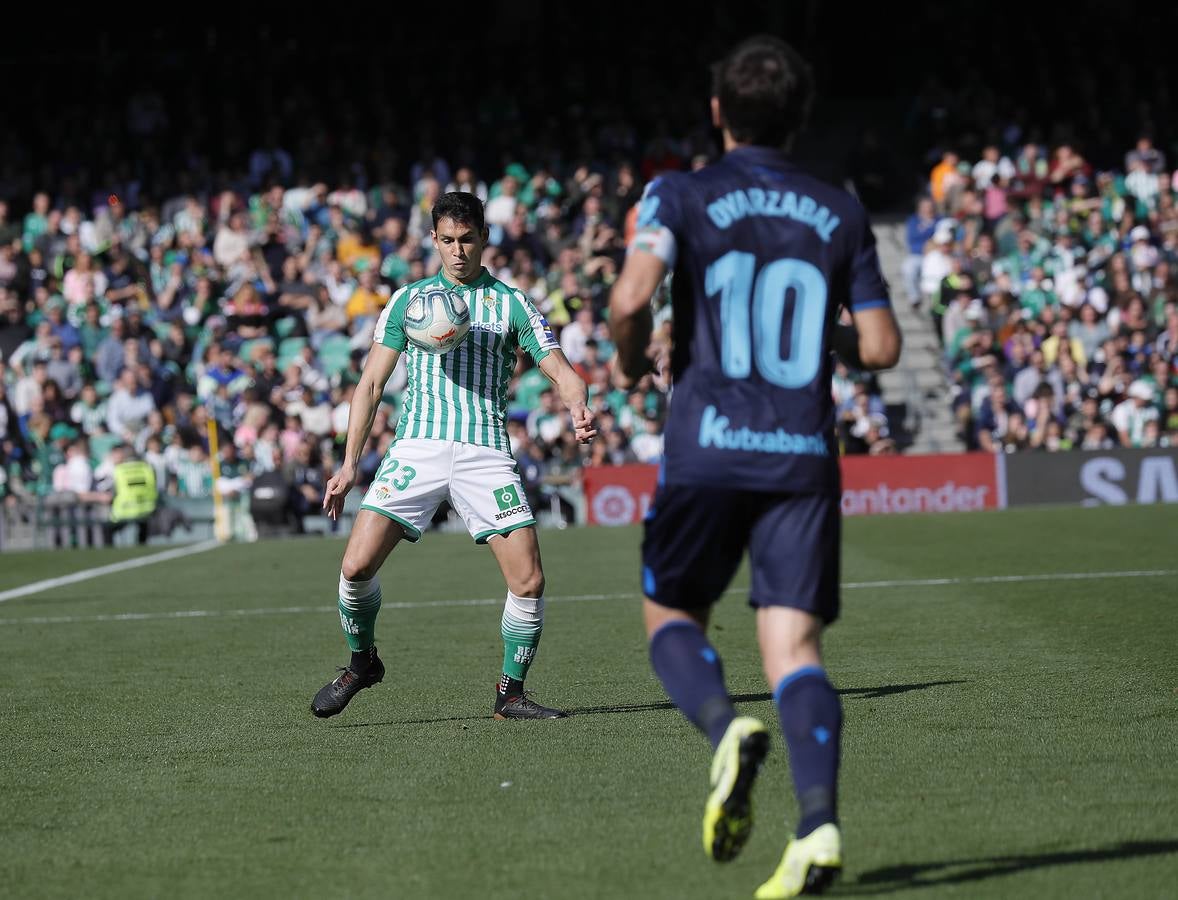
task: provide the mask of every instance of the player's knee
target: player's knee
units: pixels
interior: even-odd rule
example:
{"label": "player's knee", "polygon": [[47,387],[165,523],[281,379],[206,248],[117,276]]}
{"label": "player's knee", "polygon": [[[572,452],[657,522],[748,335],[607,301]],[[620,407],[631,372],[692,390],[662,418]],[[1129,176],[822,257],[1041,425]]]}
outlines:
{"label": "player's knee", "polygon": [[347,581],[368,581],[377,574],[377,568],[372,562],[357,555],[345,554],[341,567],[341,573]]}
{"label": "player's knee", "polygon": [[542,597],[545,589],[545,580],[542,570],[537,566],[532,568],[513,579],[514,583],[512,592],[521,597]]}

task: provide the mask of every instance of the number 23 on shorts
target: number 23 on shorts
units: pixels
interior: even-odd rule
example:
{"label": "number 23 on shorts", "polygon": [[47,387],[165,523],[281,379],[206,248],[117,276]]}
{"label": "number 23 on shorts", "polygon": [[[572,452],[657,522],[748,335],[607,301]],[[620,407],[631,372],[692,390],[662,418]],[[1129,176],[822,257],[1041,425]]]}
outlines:
{"label": "number 23 on shorts", "polygon": [[[410,483],[417,473],[413,466],[406,465],[401,467],[397,459],[387,458],[382,463],[373,481],[389,483],[396,490],[404,490]],[[393,475],[397,473],[399,468],[401,474],[394,480]]]}

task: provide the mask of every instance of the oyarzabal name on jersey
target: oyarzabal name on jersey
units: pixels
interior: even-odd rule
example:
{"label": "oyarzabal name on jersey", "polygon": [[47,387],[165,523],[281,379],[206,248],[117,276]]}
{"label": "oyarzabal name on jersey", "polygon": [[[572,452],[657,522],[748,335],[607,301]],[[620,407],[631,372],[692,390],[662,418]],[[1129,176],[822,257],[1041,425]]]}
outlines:
{"label": "oyarzabal name on jersey", "polygon": [[808,195],[798,195],[791,191],[782,192],[757,188],[736,189],[707,205],[708,216],[718,228],[725,229],[748,216],[787,217],[812,227],[825,243],[829,243],[833,232],[840,223],[840,218]]}
{"label": "oyarzabal name on jersey", "polygon": [[740,450],[782,454],[828,456],[829,452],[825,438],[821,433],[806,435],[793,434],[780,429],[770,432],[758,432],[745,427],[733,430],[727,417],[718,414],[714,406],[709,405],[704,411],[700,426],[699,441],[701,448],[713,447],[726,450]]}

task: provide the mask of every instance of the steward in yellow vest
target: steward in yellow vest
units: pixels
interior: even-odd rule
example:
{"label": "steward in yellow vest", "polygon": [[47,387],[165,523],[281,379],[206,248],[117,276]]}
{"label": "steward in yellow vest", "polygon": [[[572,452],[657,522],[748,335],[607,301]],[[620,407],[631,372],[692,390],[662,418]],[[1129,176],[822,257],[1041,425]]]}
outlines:
{"label": "steward in yellow vest", "polygon": [[114,495],[111,508],[111,518],[112,530],[125,523],[139,523],[138,534],[139,544],[147,543],[147,521],[156,509],[159,498],[154,469],[150,464],[139,460],[131,459],[116,464],[113,469]]}

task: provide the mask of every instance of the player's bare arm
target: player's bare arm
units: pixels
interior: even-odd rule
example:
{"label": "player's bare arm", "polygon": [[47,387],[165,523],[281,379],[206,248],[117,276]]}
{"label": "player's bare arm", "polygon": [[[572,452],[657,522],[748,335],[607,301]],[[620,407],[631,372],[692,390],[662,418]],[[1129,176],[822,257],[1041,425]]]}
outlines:
{"label": "player's bare arm", "polygon": [[582,443],[587,443],[597,436],[597,432],[594,423],[594,415],[587,405],[587,391],[584,382],[572,367],[561,349],[553,349],[539,364],[540,371],[553,383],[561,400],[571,414],[577,440]]}
{"label": "player's bare arm", "polygon": [[375,342],[371,348],[350,405],[347,436],[343,460],[338,470],[328,482],[323,500],[323,508],[332,519],[338,519],[348,492],[354,484],[360,455],[367,440],[386,384],[396,365],[400,355],[399,351]]}
{"label": "player's bare arm", "polygon": [[614,362],[614,383],[619,387],[627,389],[651,369],[651,361],[647,355],[653,324],[650,302],[666,274],[667,267],[664,261],[654,254],[643,250],[636,250],[628,256],[621,272],[611,291],[609,307],[609,321],[612,339],[617,350]]}
{"label": "player's bare arm", "polygon": [[832,334],[832,345],[836,354],[851,367],[861,370],[876,371],[891,368],[898,362],[902,346],[902,338],[891,306],[866,309],[853,313],[853,323],[849,325],[836,325]]}

